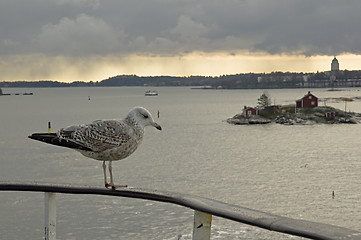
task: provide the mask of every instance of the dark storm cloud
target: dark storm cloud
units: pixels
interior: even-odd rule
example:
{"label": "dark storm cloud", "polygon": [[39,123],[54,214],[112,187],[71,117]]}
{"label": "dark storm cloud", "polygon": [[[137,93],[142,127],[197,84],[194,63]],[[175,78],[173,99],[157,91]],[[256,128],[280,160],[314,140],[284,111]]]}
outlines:
{"label": "dark storm cloud", "polygon": [[130,0],[126,1],[110,0],[2,0],[0,4],[0,55],[10,55],[37,54],[55,56],[81,56],[114,54],[119,55],[135,54],[148,55],[180,55],[194,51],[213,52],[222,51],[232,53],[238,51],[264,52],[275,54],[334,55],[342,53],[361,54],[361,33],[360,29],[361,15],[361,1],[317,0],[204,0]]}

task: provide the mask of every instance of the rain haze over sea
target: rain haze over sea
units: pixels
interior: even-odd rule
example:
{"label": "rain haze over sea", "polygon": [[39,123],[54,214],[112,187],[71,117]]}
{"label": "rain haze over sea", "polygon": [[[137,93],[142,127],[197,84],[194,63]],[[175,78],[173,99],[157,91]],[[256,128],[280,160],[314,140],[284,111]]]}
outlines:
{"label": "rain haze over sea", "polygon": [[[360,147],[361,125],[357,124],[287,126],[278,124],[238,126],[228,124],[224,120],[240,112],[244,105],[255,106],[263,90],[204,90],[179,87],[146,88],[142,87],[117,87],[111,88],[58,88],[36,89],[3,89],[4,92],[33,92],[34,96],[0,96],[0,162],[0,181],[35,182],[103,187],[103,174],[101,162],[86,158],[75,151],[30,140],[26,137],[33,132],[47,132],[48,122],[52,123],[53,132],[68,125],[87,123],[99,119],[123,118],[133,106],[142,106],[150,110],[154,119],[163,127],[162,131],[147,127],[143,142],[133,155],[124,160],[112,163],[115,182],[135,187],[186,193],[288,217],[326,223],[361,231],[360,225],[361,219],[360,189],[361,175]],[[183,239],[191,239],[193,210],[169,204],[140,200],[102,196],[68,195],[57,194],[57,239],[177,239],[180,233]],[[44,212],[43,193],[0,192],[0,239],[39,239],[43,237]],[[274,104],[290,104],[302,97],[309,91],[321,99],[320,104],[345,109],[345,102],[324,99],[343,97],[361,97],[361,89],[352,88],[339,91],[328,91],[324,89],[289,89],[267,90]],[[214,217],[212,225],[212,239],[293,239],[293,237]],[[346,111],[361,112],[361,101],[347,102]],[[146,97],[143,92],[154,89],[160,93],[155,97]]]}

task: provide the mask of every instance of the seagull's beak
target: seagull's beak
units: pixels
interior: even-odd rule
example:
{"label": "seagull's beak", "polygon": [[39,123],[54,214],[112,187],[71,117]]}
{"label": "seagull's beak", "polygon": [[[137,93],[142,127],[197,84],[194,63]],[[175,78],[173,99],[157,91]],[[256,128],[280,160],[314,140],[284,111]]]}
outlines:
{"label": "seagull's beak", "polygon": [[157,129],[160,130],[162,130],[161,126],[155,122],[153,122],[152,125],[153,126]]}

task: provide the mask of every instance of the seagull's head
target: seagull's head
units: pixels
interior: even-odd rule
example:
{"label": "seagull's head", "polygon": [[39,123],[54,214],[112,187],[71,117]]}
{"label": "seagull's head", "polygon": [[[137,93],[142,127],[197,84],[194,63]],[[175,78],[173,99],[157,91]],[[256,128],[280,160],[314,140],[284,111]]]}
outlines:
{"label": "seagull's head", "polygon": [[144,127],[148,126],[152,126],[159,130],[162,130],[161,126],[155,122],[154,121],[150,112],[146,109],[142,107],[135,107],[129,112],[127,118],[129,117],[129,118],[133,119],[140,125]]}

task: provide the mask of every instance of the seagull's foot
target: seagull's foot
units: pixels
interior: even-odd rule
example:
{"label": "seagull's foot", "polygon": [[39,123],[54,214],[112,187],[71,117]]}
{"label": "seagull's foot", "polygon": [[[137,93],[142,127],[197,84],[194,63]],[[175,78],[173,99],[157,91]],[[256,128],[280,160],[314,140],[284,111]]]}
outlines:
{"label": "seagull's foot", "polygon": [[127,185],[116,185],[112,184],[114,185],[107,183],[105,185],[106,188],[112,188],[110,189],[114,190],[118,188],[125,188],[129,186]]}
{"label": "seagull's foot", "polygon": [[112,188],[112,190],[116,190],[118,188],[126,188],[129,186],[127,185],[113,185]]}

